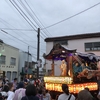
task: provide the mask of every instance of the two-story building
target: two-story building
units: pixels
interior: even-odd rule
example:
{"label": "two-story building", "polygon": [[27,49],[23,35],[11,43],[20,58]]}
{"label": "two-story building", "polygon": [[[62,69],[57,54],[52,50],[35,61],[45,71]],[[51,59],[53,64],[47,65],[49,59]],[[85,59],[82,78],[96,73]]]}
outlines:
{"label": "two-story building", "polygon": [[18,67],[19,53],[19,49],[4,43],[0,43],[0,76],[6,76],[9,80],[10,81],[17,77],[18,77]]}
{"label": "two-story building", "polygon": [[[88,53],[93,53],[99,56],[100,56],[100,32],[96,33],[88,33],[84,34],[72,35],[68,36],[54,37],[47,38],[45,39],[46,45],[46,54],[48,54],[53,47],[54,44],[59,43],[62,45],[63,45],[67,48],[72,49],[77,49],[77,52]],[[61,61],[56,61],[55,64],[55,70],[57,71],[55,71],[55,75],[58,75],[58,73],[56,73],[56,72],[60,72],[60,68],[59,67],[61,63]],[[48,72],[51,68],[51,63],[52,65],[51,61],[47,61],[46,59],[46,71]]]}

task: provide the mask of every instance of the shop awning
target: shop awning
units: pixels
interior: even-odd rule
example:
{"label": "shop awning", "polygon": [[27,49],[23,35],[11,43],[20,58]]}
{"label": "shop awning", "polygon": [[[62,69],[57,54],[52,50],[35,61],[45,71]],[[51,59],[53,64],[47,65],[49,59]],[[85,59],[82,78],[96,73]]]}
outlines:
{"label": "shop awning", "polygon": [[22,69],[22,72],[19,74],[23,75],[30,74],[30,75],[34,73],[33,72],[31,68],[27,68],[27,70],[24,66]]}

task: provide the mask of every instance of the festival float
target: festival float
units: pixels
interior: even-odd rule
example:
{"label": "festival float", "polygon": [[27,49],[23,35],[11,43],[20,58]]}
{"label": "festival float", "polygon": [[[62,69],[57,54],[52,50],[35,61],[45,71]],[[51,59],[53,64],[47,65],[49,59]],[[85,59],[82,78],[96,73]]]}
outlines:
{"label": "festival float", "polygon": [[[76,49],[74,50],[67,49],[67,48],[59,44],[55,44],[57,45],[54,45],[49,54],[48,54],[43,57],[47,60],[48,60],[52,61],[51,68],[51,75],[47,76],[44,77],[44,80],[46,89],[50,90],[51,91],[62,92],[62,90],[61,85],[64,84],[68,84],[69,88],[69,91],[72,93],[76,94],[81,90],[82,90],[87,87],[88,87],[90,91],[94,91],[98,89],[98,86],[96,82],[96,78],[98,73],[100,73],[99,69],[98,71],[96,65],[97,61],[100,57],[98,57],[95,55],[91,53],[89,54],[78,53]],[[73,65],[75,61],[82,63],[81,61],[84,60],[86,63],[86,67],[88,63],[89,62],[94,64],[94,69],[87,69],[87,68],[85,69],[76,76],[73,73]],[[55,64],[54,64],[56,60],[61,60],[62,62],[60,66],[60,68],[61,72],[59,76],[55,76],[54,70]]]}

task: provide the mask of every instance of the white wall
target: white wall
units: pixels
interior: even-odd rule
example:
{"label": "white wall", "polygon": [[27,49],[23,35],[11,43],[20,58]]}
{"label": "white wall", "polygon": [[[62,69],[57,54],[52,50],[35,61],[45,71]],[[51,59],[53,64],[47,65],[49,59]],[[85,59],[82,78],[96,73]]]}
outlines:
{"label": "white wall", "polygon": [[[85,52],[85,48],[84,43],[93,42],[100,42],[100,36],[99,38],[95,38],[85,39],[71,40],[68,41],[68,46],[67,47],[71,49],[77,49],[77,52],[89,53],[89,51],[87,52]],[[91,51],[92,53],[96,53],[95,54],[100,56],[100,51]]]}
{"label": "white wall", "polygon": [[[50,53],[50,51],[53,47],[53,42],[47,42],[46,45],[46,55]],[[47,60],[46,61],[46,73],[48,69],[49,71],[51,68],[51,66],[52,62]]]}

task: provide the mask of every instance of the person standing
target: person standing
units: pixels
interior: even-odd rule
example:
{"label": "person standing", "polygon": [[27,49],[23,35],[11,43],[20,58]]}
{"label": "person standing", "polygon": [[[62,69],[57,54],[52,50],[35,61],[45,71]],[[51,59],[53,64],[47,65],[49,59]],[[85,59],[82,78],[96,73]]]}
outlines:
{"label": "person standing", "polygon": [[16,90],[17,86],[17,78],[14,78],[14,81],[12,82],[14,87],[14,92]]}
{"label": "person standing", "polygon": [[24,87],[24,82],[20,82],[18,85],[17,90],[16,88],[14,99],[12,100],[21,100],[21,98],[25,96],[25,93],[26,89]]}
{"label": "person standing", "polygon": [[0,93],[2,91],[3,87],[3,81],[1,77],[0,79]]}
{"label": "person standing", "polygon": [[51,96],[48,90],[45,90],[44,97],[43,95],[43,100],[51,100]]}
{"label": "person standing", "polygon": [[8,83],[9,88],[8,95],[8,96],[7,100],[13,100],[14,96],[14,91],[13,93],[14,88],[13,83]]}
{"label": "person standing", "polygon": [[[62,89],[64,93],[60,95],[59,94],[58,100],[75,100],[75,96],[74,95],[69,93],[69,89],[67,84],[62,84]],[[85,99],[84,98],[84,100],[85,100]]]}
{"label": "person standing", "polygon": [[94,100],[94,99],[90,92],[89,92],[88,88],[86,89],[85,87],[85,89],[80,91],[78,94],[78,96],[76,100]]}
{"label": "person standing", "polygon": [[22,97],[22,99],[20,100],[38,100],[40,99],[36,96],[37,92],[36,87],[33,85],[31,84],[27,86],[26,89],[26,93],[25,91],[26,96]]}
{"label": "person standing", "polygon": [[[8,96],[9,87],[10,86],[6,85],[2,88],[4,89],[0,92],[1,93],[4,99],[6,99]],[[1,99],[0,98],[0,100],[1,100]]]}
{"label": "person standing", "polygon": [[38,89],[38,92],[36,96],[40,99],[38,100],[43,100],[43,93],[42,89]]}

